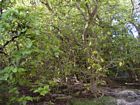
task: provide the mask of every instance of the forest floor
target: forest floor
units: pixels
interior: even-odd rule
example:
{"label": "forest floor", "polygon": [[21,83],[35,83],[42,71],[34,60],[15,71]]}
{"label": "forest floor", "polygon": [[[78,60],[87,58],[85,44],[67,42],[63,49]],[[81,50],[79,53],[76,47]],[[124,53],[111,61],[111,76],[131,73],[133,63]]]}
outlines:
{"label": "forest floor", "polygon": [[[112,83],[106,86],[101,86],[99,89],[98,87],[99,93],[95,98],[95,95],[92,93],[91,93],[90,89],[88,90],[85,84],[78,83],[70,84],[68,86],[68,84],[60,86],[58,90],[61,92],[49,94],[44,97],[39,101],[41,102],[35,102],[27,105],[140,105],[140,83],[131,83],[121,84],[113,81]],[[56,90],[54,91],[56,92]],[[89,85],[88,86],[89,88]]]}
{"label": "forest floor", "polygon": [[[72,97],[72,95],[59,94],[52,94],[52,98],[53,100],[49,102],[48,101],[44,101],[49,97],[45,97],[43,101],[39,103],[29,104],[32,105],[140,105],[140,90],[137,88],[140,88],[140,87],[120,86],[118,87],[113,88],[111,87],[102,87],[102,89],[103,95],[97,98],[93,97],[91,93],[87,92],[85,94],[81,94],[76,91],[75,93]],[[75,94],[77,94],[77,93],[80,94],[80,95],[81,96],[77,96]]]}

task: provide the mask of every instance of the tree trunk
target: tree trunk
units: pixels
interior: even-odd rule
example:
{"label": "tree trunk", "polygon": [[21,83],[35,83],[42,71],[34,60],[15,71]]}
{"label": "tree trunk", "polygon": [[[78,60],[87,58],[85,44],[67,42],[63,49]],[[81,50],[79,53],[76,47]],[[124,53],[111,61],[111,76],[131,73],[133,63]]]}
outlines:
{"label": "tree trunk", "polygon": [[94,76],[96,76],[92,74],[91,80],[90,81],[90,85],[91,93],[93,93],[93,94],[97,99],[97,84]]}

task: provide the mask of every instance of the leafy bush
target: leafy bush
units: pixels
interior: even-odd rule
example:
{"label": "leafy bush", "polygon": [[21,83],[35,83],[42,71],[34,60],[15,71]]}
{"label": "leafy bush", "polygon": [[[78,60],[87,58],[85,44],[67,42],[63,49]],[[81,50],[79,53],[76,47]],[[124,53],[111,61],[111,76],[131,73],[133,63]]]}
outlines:
{"label": "leafy bush", "polygon": [[[27,101],[31,101],[33,100],[32,96],[34,93],[38,93],[43,96],[50,91],[49,88],[49,83],[48,80],[52,80],[51,76],[47,74],[52,70],[48,68],[52,65],[46,65],[47,62],[50,62],[50,60],[54,60],[58,56],[60,51],[59,48],[59,43],[57,39],[58,38],[53,35],[51,36],[46,33],[47,30],[41,28],[46,24],[41,24],[44,15],[45,13],[43,8],[38,6],[38,10],[34,8],[34,12],[31,7],[13,7],[8,9],[2,14],[0,22],[0,30],[2,39],[0,42],[2,45],[1,49],[4,53],[5,54],[4,59],[8,59],[7,63],[0,72],[0,81],[1,85],[8,85],[7,89],[4,93],[8,95],[7,97],[11,102],[9,103],[13,104],[17,102],[22,103],[23,101],[24,105]],[[48,84],[42,87],[41,83],[44,84]],[[29,90],[22,90],[22,88],[26,88]],[[37,88],[33,92],[33,88]],[[28,92],[31,94],[26,94],[24,93]],[[53,73],[52,76],[55,75],[55,72]],[[27,95],[32,95],[30,96]]]}

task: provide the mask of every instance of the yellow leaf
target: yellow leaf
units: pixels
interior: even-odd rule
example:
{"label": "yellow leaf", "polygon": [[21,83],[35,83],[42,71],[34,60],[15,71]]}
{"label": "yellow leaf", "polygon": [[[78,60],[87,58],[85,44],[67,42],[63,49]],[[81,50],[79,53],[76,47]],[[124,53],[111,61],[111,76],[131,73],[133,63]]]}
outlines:
{"label": "yellow leaf", "polygon": [[119,62],[119,66],[122,66],[124,64],[121,62]]}
{"label": "yellow leaf", "polygon": [[101,62],[105,62],[104,61],[101,57]]}
{"label": "yellow leaf", "polygon": [[95,54],[99,53],[96,51],[91,52],[94,54]]}

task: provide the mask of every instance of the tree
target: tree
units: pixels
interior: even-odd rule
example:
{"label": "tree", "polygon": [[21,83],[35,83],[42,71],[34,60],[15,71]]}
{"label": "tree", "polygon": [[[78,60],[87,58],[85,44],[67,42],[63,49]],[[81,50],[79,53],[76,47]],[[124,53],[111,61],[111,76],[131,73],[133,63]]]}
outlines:
{"label": "tree", "polygon": [[[0,61],[1,68],[0,75],[0,81],[3,87],[0,90],[6,89],[4,93],[8,94],[10,104],[21,103],[26,103],[32,101],[36,98],[36,94],[40,97],[47,95],[47,93],[52,92],[57,86],[61,84],[63,79],[65,79],[67,83],[67,78],[76,75],[79,81],[90,84],[90,91],[97,97],[99,92],[98,87],[104,83],[103,79],[113,74],[113,76],[118,74],[115,70],[114,72],[114,68],[125,70],[132,74],[134,67],[139,67],[139,43],[138,39],[132,36],[130,31],[127,25],[135,22],[132,17],[132,10],[131,1],[127,0],[126,1],[120,0],[101,0],[103,1],[95,0],[49,0],[39,0],[21,1],[23,2],[16,1],[12,2],[11,0],[7,2],[2,0],[1,3],[0,34],[0,55],[4,61]],[[134,74],[131,76],[135,78],[139,76],[134,73]],[[5,88],[6,84],[10,87]],[[59,78],[60,82],[55,80]]]}

